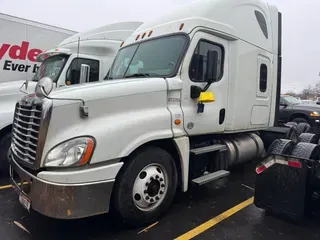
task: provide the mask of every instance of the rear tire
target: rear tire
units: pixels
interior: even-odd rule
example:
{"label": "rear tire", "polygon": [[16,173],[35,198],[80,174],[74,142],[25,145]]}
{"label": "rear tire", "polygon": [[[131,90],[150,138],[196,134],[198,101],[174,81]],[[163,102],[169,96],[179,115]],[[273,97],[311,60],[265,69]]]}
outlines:
{"label": "rear tire", "polygon": [[280,154],[291,155],[292,152],[295,144],[294,141],[287,139],[276,139],[271,145],[268,150],[268,155],[273,154]]}
{"label": "rear tire", "polygon": [[308,121],[304,118],[295,118],[291,121],[294,122],[295,122],[299,124],[300,123],[308,123]]}
{"label": "rear tire", "polygon": [[158,147],[149,146],[138,151],[125,162],[117,178],[114,188],[112,200],[113,205],[116,215],[127,225],[136,227],[153,222],[164,213],[167,211],[173,200],[176,192],[177,184],[177,169],[173,158],[168,152]]}
{"label": "rear tire", "polygon": [[298,139],[297,128],[295,125],[288,125],[289,129],[286,134],[285,137],[285,139],[287,139],[291,140],[296,143],[297,141],[298,143]]}
{"label": "rear tire", "polygon": [[299,137],[302,133],[305,133],[309,131],[310,127],[311,126],[307,123],[299,123],[297,126],[297,133]]}
{"label": "rear tire", "polygon": [[299,125],[295,122],[288,122],[284,125],[291,126],[296,126]]}
{"label": "rear tire", "polygon": [[6,133],[0,140],[0,170],[1,176],[8,176],[9,174],[9,151],[11,143],[11,135],[10,133]]}
{"label": "rear tire", "polygon": [[292,152],[292,156],[294,157],[306,159],[315,160],[319,160],[320,154],[320,147],[319,145],[305,142],[299,142],[294,148]]}
{"label": "rear tire", "polygon": [[300,135],[298,139],[298,142],[304,142],[316,144],[318,143],[319,136],[318,138],[317,135],[310,133],[304,133],[300,134]]}

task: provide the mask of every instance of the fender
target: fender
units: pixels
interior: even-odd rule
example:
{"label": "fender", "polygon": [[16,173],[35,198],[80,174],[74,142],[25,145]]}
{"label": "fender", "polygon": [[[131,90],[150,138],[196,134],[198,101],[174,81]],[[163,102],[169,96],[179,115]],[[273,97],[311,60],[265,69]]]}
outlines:
{"label": "fender", "polygon": [[174,141],[179,154],[181,167],[181,171],[182,191],[185,192],[188,190],[188,186],[189,170],[189,155],[190,147],[189,138],[185,136],[182,137],[174,138]]}

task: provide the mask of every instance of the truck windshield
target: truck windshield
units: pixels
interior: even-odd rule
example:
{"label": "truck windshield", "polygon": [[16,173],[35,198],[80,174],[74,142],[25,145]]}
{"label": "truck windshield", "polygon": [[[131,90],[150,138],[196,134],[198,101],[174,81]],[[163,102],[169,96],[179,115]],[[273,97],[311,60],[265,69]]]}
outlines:
{"label": "truck windshield", "polygon": [[34,76],[32,80],[33,81],[38,81],[42,78],[45,77],[49,77],[55,82],[57,81],[62,71],[64,66],[67,61],[68,57],[68,55],[64,55],[60,54],[61,55],[57,55],[49,57],[42,62],[38,70]]}
{"label": "truck windshield", "polygon": [[172,36],[167,36],[131,45],[120,50],[119,51],[116,58],[105,79],[115,79],[135,77],[167,77],[172,75],[176,70],[186,45],[187,41],[187,37],[184,35],[176,35]]}
{"label": "truck windshield", "polygon": [[282,98],[290,104],[296,105],[294,104],[299,104],[302,102],[296,98],[292,96],[282,96]]}

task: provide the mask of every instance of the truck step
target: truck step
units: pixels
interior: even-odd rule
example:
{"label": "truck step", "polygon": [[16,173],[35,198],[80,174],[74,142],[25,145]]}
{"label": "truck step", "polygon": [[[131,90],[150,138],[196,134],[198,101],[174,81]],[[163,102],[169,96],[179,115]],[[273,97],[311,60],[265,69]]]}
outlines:
{"label": "truck step", "polygon": [[220,144],[214,144],[214,145],[203,147],[191,149],[190,152],[194,155],[198,155],[210,152],[221,151],[226,151],[227,149],[226,145]]}
{"label": "truck step", "polygon": [[204,175],[200,177],[193,179],[192,182],[198,185],[202,185],[219,179],[227,176],[231,173],[230,172],[225,170],[220,170],[218,171]]}

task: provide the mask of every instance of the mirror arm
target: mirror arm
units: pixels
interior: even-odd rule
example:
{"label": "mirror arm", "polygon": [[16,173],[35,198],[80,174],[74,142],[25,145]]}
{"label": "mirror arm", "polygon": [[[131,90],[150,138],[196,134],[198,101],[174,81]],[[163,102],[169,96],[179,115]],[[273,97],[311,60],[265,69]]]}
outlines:
{"label": "mirror arm", "polygon": [[83,118],[88,117],[88,108],[85,104],[85,101],[82,99],[77,99],[61,98],[52,98],[47,95],[44,90],[44,87],[42,86],[41,85],[40,89],[43,95],[47,98],[51,100],[64,100],[75,101],[79,101],[83,104],[80,107],[80,116]]}
{"label": "mirror arm", "polygon": [[27,84],[25,83],[23,83],[19,89],[19,91],[23,93],[27,94],[29,93],[23,90],[22,89],[23,86]]}
{"label": "mirror arm", "polygon": [[211,82],[207,82],[207,83],[204,87],[201,92],[203,92],[207,91],[209,87],[210,87],[212,83]]}
{"label": "mirror arm", "polygon": [[28,86],[28,81],[30,80],[26,80],[21,86],[19,89],[19,91],[23,93],[27,94],[29,93],[23,90],[22,89],[23,86],[25,86],[25,90],[27,90]]}
{"label": "mirror arm", "polygon": [[194,85],[191,86],[190,95],[191,99],[195,99],[199,98],[201,92],[203,92],[207,91],[209,87],[210,87],[212,83],[208,82],[207,83],[207,84],[202,88],[198,86]]}

